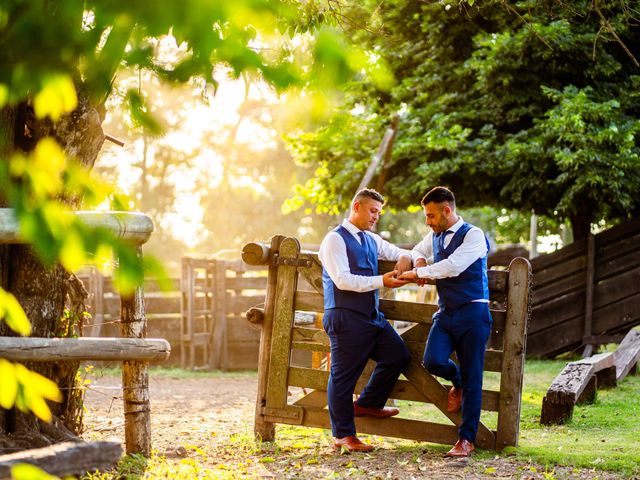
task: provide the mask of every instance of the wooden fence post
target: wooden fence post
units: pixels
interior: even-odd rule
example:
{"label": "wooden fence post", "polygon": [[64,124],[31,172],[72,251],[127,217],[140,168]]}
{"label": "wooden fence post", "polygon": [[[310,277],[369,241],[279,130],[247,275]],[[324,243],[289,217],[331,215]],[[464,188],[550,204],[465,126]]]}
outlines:
{"label": "wooden fence post", "polygon": [[532,278],[530,264],[526,259],[519,257],[512,261],[509,267],[509,280],[507,299],[507,315],[504,332],[504,351],[502,363],[496,444],[495,449],[500,450],[507,446],[517,446],[521,405],[521,395],[523,379],[526,344],[527,326],[530,315],[529,307],[530,289]]}
{"label": "wooden fence post", "polygon": [[592,324],[593,312],[593,300],[595,269],[595,237],[591,232],[587,239],[587,265],[585,285],[585,318],[584,325],[583,342],[585,346],[582,357],[586,358],[591,356],[593,352]]}
{"label": "wooden fence post", "polygon": [[[145,456],[150,456],[151,447],[150,408],[148,385],[148,364],[144,362],[124,361],[122,375],[125,424],[125,431],[126,453],[139,453]],[[144,305],[143,286],[137,286],[131,296],[121,296],[121,333],[124,338],[145,338],[147,325]],[[136,249],[139,260],[142,264],[142,249],[138,245]]]}
{"label": "wooden fence post", "polygon": [[265,420],[263,409],[266,407],[269,361],[271,349],[274,310],[276,301],[277,268],[274,264],[273,259],[278,252],[281,244],[285,237],[281,235],[277,235],[271,238],[271,245],[264,260],[257,258],[250,259],[249,256],[256,257],[255,252],[243,252],[243,259],[247,264],[256,265],[267,263],[268,267],[268,280],[265,299],[264,315],[262,321],[258,365],[258,382],[254,426],[254,434],[259,441],[273,441],[275,437],[275,424]]}

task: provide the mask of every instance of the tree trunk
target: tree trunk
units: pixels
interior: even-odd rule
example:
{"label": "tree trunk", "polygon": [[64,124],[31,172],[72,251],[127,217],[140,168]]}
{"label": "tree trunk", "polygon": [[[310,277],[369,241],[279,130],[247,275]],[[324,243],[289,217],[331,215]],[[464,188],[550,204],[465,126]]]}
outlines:
{"label": "tree trunk", "polygon": [[[32,324],[34,337],[72,336],[80,334],[87,293],[75,276],[58,265],[48,269],[43,266],[29,246],[21,245],[0,246],[0,280],[3,288],[16,296]],[[6,107],[0,111],[0,161],[6,162],[17,151],[30,152],[40,139],[49,136],[54,137],[66,151],[69,156],[88,168],[93,166],[104,140],[104,135],[101,127],[102,119],[98,110],[88,102],[88,98],[78,91],[78,106],[76,110],[53,124],[48,120],[37,120],[30,105],[24,103],[14,107]],[[76,382],[77,362],[27,363],[27,367],[53,380],[61,389],[64,399],[61,404],[50,404],[55,419],[52,424],[44,424],[31,414],[24,414],[15,410],[0,410],[0,452],[24,448],[40,447],[73,438],[82,431],[82,410],[83,392]],[[7,336],[14,335],[4,323],[0,323],[0,335]],[[73,209],[80,205],[81,198],[68,198],[67,201]],[[0,206],[8,207],[8,199],[0,197]]]}
{"label": "tree trunk", "polygon": [[585,205],[580,212],[574,212],[570,214],[569,219],[571,224],[573,237],[574,242],[581,240],[585,238],[589,235],[591,227],[591,217],[590,213],[592,209]]}

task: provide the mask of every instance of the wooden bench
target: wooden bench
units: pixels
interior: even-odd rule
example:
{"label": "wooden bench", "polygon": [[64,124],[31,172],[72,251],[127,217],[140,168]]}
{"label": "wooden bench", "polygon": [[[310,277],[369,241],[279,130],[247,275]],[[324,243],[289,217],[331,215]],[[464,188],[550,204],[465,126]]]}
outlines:
{"label": "wooden bench", "polygon": [[[269,271],[265,307],[260,311],[253,309],[250,314],[252,322],[262,324],[259,360],[259,378],[254,431],[258,438],[269,442],[275,438],[275,422],[324,428],[330,428],[326,394],[329,372],[321,368],[304,368],[291,365],[291,350],[329,351],[329,340],[322,328],[294,325],[295,311],[323,312],[322,268],[315,252],[301,252],[298,239],[275,236],[270,245],[255,243],[246,245],[243,250],[243,260],[250,265],[268,265]],[[496,430],[489,428],[481,421],[476,442],[480,448],[495,450],[517,445],[527,325],[529,317],[531,272],[527,259],[517,258],[511,264],[508,271],[489,271],[489,281],[492,298],[498,300],[492,304],[493,328],[485,358],[485,370],[500,373],[500,390],[483,390],[482,409],[498,413]],[[457,427],[461,422],[461,413],[447,413],[447,388],[425,370],[421,363],[426,340],[437,305],[382,299],[379,306],[388,319],[411,322],[411,326],[401,335],[412,355],[412,361],[391,393],[391,398],[433,404],[448,420],[447,424],[393,417],[382,422],[371,418],[356,418],[358,432],[439,443],[452,444],[457,440]],[[373,369],[371,361],[356,386],[356,394],[364,387]],[[305,395],[289,404],[289,387],[301,387]],[[299,275],[303,276],[314,290],[302,291],[297,288]],[[381,273],[392,270],[393,262],[380,262]]]}
{"label": "wooden bench", "polygon": [[625,337],[615,352],[602,353],[570,363],[559,373],[550,386],[543,400],[540,422],[543,425],[564,424],[572,418],[574,406],[586,403],[593,403],[596,399],[598,388],[609,388],[613,387],[635,368],[640,358],[640,331],[631,330]]}

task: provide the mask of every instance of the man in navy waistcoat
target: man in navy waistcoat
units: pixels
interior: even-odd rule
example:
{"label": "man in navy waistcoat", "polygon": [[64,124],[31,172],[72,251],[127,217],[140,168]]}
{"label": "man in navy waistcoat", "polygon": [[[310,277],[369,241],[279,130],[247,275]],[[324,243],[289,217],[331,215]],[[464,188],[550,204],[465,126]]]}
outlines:
{"label": "man in navy waistcoat", "polygon": [[[453,457],[468,457],[473,451],[480,417],[485,348],[491,329],[492,320],[489,309],[489,294],[486,262],[489,245],[483,232],[478,228],[465,222],[456,213],[455,198],[450,190],[442,186],[431,189],[421,200],[427,224],[432,230],[412,251],[415,268],[404,273],[400,278],[415,280],[422,284],[427,279],[435,280],[439,301],[439,310],[434,314],[432,327],[428,337],[423,363],[429,372],[452,382],[453,386],[449,391],[447,408],[450,413],[462,409],[462,422],[458,430],[459,439],[446,456]],[[459,362],[459,366],[449,358],[454,350]]]}
{"label": "man in navy waistcoat", "polygon": [[[396,247],[370,231],[379,218],[385,200],[376,190],[364,189],[357,193],[352,203],[349,219],[327,234],[320,246],[319,255],[323,268],[324,306],[323,326],[330,339],[331,357],[330,375],[327,390],[329,411],[335,448],[345,448],[351,451],[370,451],[374,447],[360,441],[356,435],[354,416],[369,416],[379,418],[385,418],[399,414],[398,408],[384,407],[388,397],[400,374],[410,361],[410,354],[403,341],[379,310],[379,289],[384,286],[394,288],[409,282],[397,279],[397,275],[411,268],[411,252]],[[354,403],[353,396],[356,383],[370,357],[377,363],[369,381]],[[397,261],[394,271],[378,275],[378,258]]]}

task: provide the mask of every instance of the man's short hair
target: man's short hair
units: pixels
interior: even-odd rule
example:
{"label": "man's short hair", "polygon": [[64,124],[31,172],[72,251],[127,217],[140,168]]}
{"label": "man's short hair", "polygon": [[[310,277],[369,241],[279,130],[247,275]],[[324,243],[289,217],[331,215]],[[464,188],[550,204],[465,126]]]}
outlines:
{"label": "man's short hair", "polygon": [[421,201],[421,205],[424,206],[431,202],[440,204],[441,203],[448,203],[455,207],[455,198],[453,193],[447,187],[441,186],[436,186],[430,190],[427,194],[425,194]]}
{"label": "man's short hair", "polygon": [[379,202],[383,204],[385,203],[385,199],[380,193],[373,189],[365,188],[359,191],[354,197],[352,202],[352,206],[357,202],[363,200],[364,198],[368,198]]}

